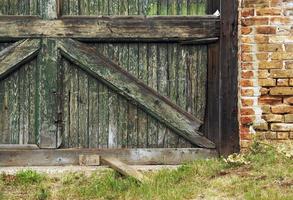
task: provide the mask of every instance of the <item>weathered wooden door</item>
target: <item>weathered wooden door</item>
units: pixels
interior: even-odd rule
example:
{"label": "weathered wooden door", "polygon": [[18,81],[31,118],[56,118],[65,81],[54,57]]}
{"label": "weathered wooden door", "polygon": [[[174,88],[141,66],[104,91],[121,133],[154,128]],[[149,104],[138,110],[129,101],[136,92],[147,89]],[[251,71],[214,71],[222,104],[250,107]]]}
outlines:
{"label": "weathered wooden door", "polygon": [[207,4],[205,0],[182,1],[172,0],[166,1],[162,0],[104,1],[94,0],[66,1],[44,0],[24,1],[22,6],[11,0],[1,4],[0,11],[1,15],[32,15],[30,16],[0,16],[0,32],[1,42],[0,65],[0,143],[17,144],[36,144],[41,148],[147,148],[192,147],[215,148],[214,143],[207,139],[200,131],[206,113],[208,49],[205,43],[217,41],[219,34],[219,16],[205,16]]}

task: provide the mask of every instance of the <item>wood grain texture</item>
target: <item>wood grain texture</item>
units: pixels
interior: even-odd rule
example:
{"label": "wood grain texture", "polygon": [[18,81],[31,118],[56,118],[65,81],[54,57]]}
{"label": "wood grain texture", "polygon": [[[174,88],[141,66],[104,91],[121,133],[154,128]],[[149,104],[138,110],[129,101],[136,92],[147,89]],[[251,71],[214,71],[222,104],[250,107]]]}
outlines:
{"label": "wood grain texture", "polygon": [[110,0],[89,0],[93,4],[94,3],[99,5],[98,7],[88,8],[83,6],[79,6],[77,12],[71,12],[75,8],[74,4],[78,1],[67,1],[62,4],[62,15],[155,15],[159,14],[164,15],[204,15],[206,11],[207,0],[172,0]]}
{"label": "wood grain texture", "polygon": [[197,145],[210,148],[213,148],[213,144],[196,132],[200,125],[200,121],[182,110],[178,107],[132,76],[126,73],[117,65],[99,54],[94,48],[90,48],[80,43],[69,40],[65,40],[59,44],[62,55],[78,65],[93,76],[100,79],[115,91],[128,98],[136,103],[159,120],[166,124],[176,131],[182,136]]}
{"label": "wood grain texture", "polygon": [[133,168],[131,166],[124,163],[118,159],[113,157],[102,157],[101,159],[104,164],[109,166],[111,168],[123,175],[129,177],[133,178],[137,181],[141,183],[149,181],[149,179],[140,172]]}
{"label": "wood grain texture", "polygon": [[97,40],[111,41],[115,40],[134,41],[187,41],[202,38],[213,38],[219,36],[219,18],[214,16],[166,16],[142,17],[138,16],[120,17],[66,17],[56,20],[41,20],[35,17],[18,17],[0,16],[0,27],[6,27],[0,30],[0,40],[11,39],[28,38],[49,37],[64,38],[68,37],[83,40],[88,40],[92,41]]}
{"label": "wood grain texture", "polygon": [[52,166],[75,165],[79,165],[79,155],[100,155],[101,157],[106,156],[117,158],[123,162],[130,165],[175,165],[182,164],[193,161],[199,159],[203,159],[217,157],[216,151],[211,149],[195,148],[179,148],[161,149],[157,148],[153,149],[143,149],[137,148],[139,149],[77,149],[47,150],[27,150],[29,151],[21,150],[20,151],[14,150],[10,150],[0,151],[0,166]]}
{"label": "wood grain texture", "polygon": [[0,52],[0,79],[2,79],[3,78],[16,69],[24,63],[30,60],[34,57],[35,57],[39,50],[40,46],[40,41],[38,40],[33,40],[29,39],[14,44],[5,49]]}
{"label": "wood grain texture", "polygon": [[24,64],[0,81],[0,144],[37,144],[36,137],[37,133],[34,128],[35,126],[35,118],[34,99],[36,95],[35,85],[35,81],[31,77],[35,75],[36,63],[36,59]]}
{"label": "wood grain texture", "polygon": [[0,15],[38,15],[40,10],[38,6],[38,5],[40,2],[40,0],[23,0],[19,1],[15,0],[1,0],[0,3]]}

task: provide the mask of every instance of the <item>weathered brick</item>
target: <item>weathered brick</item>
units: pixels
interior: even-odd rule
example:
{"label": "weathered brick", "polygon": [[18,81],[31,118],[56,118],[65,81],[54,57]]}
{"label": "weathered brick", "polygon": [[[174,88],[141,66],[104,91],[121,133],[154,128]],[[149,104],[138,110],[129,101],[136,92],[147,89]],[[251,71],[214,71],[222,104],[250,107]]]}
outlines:
{"label": "weathered brick", "polygon": [[[285,51],[288,52],[293,52],[293,44],[285,44]],[[293,59],[293,58],[292,57],[292,59]]]}
{"label": "weathered brick", "polygon": [[261,78],[267,78],[271,75],[270,74],[268,70],[259,70],[258,73],[258,77]]}
{"label": "weathered brick", "polygon": [[291,20],[289,18],[283,17],[272,17],[270,20],[270,25],[283,25],[290,24]]}
{"label": "weathered brick", "polygon": [[258,47],[258,51],[263,52],[274,52],[283,51],[283,49],[282,44],[258,44],[257,49]]}
{"label": "weathered brick", "polygon": [[265,121],[270,122],[282,122],[284,121],[284,117],[283,115],[273,114],[265,114],[267,115],[263,115],[262,117]]}
{"label": "weathered brick", "polygon": [[284,66],[283,65],[282,61],[261,61],[259,64],[259,69],[280,69]]}
{"label": "weathered brick", "polygon": [[268,25],[269,23],[269,18],[259,18],[253,17],[251,18],[246,18],[241,20],[242,27],[243,26],[247,26],[262,25]]}
{"label": "weathered brick", "polygon": [[289,132],[277,132],[277,139],[280,140],[285,140],[289,139]]}
{"label": "weathered brick", "polygon": [[289,81],[289,86],[293,86],[293,80],[292,77]]}
{"label": "weathered brick", "polygon": [[242,108],[240,109],[240,113],[243,117],[243,115],[254,115],[255,113],[253,109],[251,108]]}
{"label": "weathered brick", "polygon": [[281,105],[276,105],[271,107],[272,113],[279,114],[293,114],[293,106],[285,104],[279,104]]}
{"label": "weathered brick", "polygon": [[250,124],[252,124],[255,119],[255,116],[243,116],[239,118],[241,119],[240,120],[241,124],[245,125]]}
{"label": "weathered brick", "polygon": [[293,69],[291,70],[285,69],[287,70],[279,69],[273,69],[269,72],[271,72],[270,75],[273,78],[288,78],[293,77]]}
{"label": "weathered brick", "polygon": [[264,79],[260,79],[258,80],[259,86],[275,86],[276,84],[276,79],[271,79],[268,78]]}
{"label": "weathered brick", "polygon": [[277,86],[289,86],[289,79],[277,79]]}
{"label": "weathered brick", "polygon": [[269,56],[269,54],[267,53],[257,53],[256,56],[259,61],[263,61],[268,60]]}
{"label": "weathered brick", "polygon": [[281,15],[282,11],[282,9],[280,8],[275,8],[268,7],[264,8],[260,8],[256,9],[256,15],[260,16],[264,16],[266,15],[270,16],[275,15]]}
{"label": "weathered brick", "polygon": [[261,27],[256,27],[256,33],[261,34],[276,34],[276,27],[270,26],[259,26]]}
{"label": "weathered brick", "polygon": [[274,131],[293,131],[293,124],[285,123],[272,123],[271,126],[271,130]]}
{"label": "weathered brick", "polygon": [[264,121],[263,122],[255,123],[253,123],[253,126],[254,130],[263,131],[265,131],[269,129],[268,127],[268,123]]}
{"label": "weathered brick", "polygon": [[290,132],[289,137],[289,139],[293,139],[293,132]]}
{"label": "weathered brick", "polygon": [[260,106],[263,114],[267,114],[271,113],[271,106],[269,105],[262,105]]}
{"label": "weathered brick", "polygon": [[242,27],[241,30],[241,34],[246,35],[250,34],[252,32],[252,28],[250,27]]}
{"label": "weathered brick", "polygon": [[246,107],[247,106],[253,106],[254,102],[254,100],[252,99],[241,99],[242,106]]}
{"label": "weathered brick", "polygon": [[254,81],[250,79],[243,79],[240,81],[240,85],[243,87],[250,87],[254,86]]}
{"label": "weathered brick", "polygon": [[288,98],[284,98],[284,103],[289,104],[293,104],[293,97],[286,97]]}
{"label": "weathered brick", "polygon": [[242,53],[241,58],[242,61],[245,62],[252,62],[253,60],[253,55],[252,54]]}
{"label": "weathered brick", "polygon": [[274,87],[270,89],[270,94],[273,95],[293,95],[293,87]]}
{"label": "weathered brick", "polygon": [[243,0],[242,3],[242,7],[250,8],[251,7],[269,7],[269,3],[271,3],[267,0]]}
{"label": "weathered brick", "polygon": [[241,11],[241,16],[244,17],[254,16],[254,9],[252,8],[243,8]]}
{"label": "weathered brick", "polygon": [[281,104],[282,102],[282,98],[278,97],[267,96],[263,96],[259,98],[259,104],[262,105],[272,105]]}
{"label": "weathered brick", "polygon": [[286,69],[293,69],[293,61],[286,61],[285,64]]}
{"label": "weathered brick", "polygon": [[285,122],[289,123],[293,123],[293,114],[288,114],[284,116]]}
{"label": "weathered brick", "polygon": [[260,44],[265,44],[269,43],[269,40],[271,36],[264,35],[260,34],[256,34],[254,39],[255,41],[255,43]]}
{"label": "weathered brick", "polygon": [[254,96],[254,90],[252,89],[241,89],[241,96],[246,97],[250,97]]}
{"label": "weathered brick", "polygon": [[277,133],[275,132],[269,131],[271,132],[266,132],[266,133],[265,136],[266,134],[266,139],[271,140],[277,139]]}
{"label": "weathered brick", "polygon": [[293,58],[293,52],[275,52],[277,53],[272,53],[272,57],[271,55],[272,60],[292,60]]}

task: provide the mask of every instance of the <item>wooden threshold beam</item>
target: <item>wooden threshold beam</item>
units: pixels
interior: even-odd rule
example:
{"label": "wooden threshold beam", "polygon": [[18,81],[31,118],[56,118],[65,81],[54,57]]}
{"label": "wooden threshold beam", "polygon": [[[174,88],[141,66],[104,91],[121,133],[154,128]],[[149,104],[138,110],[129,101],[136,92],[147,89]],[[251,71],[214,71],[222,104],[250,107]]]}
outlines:
{"label": "wooden threshold beam", "polygon": [[156,16],[152,17],[136,16],[120,16],[108,17],[102,16],[90,17],[80,16],[76,17],[72,16],[67,16],[54,20],[43,20],[37,17],[29,16],[0,16],[0,41],[27,38],[35,38],[48,37],[63,38],[68,37],[80,40],[97,41],[186,41],[207,38],[217,38],[220,34],[220,21],[219,17],[209,15],[211,16]]}
{"label": "wooden threshold beam", "polygon": [[4,79],[3,78],[23,64],[27,62],[31,59],[36,56],[40,48],[40,40],[36,39],[26,39],[28,40],[21,41],[14,44],[9,47],[6,48],[0,52],[0,79]]}
{"label": "wooden threshold beam", "polygon": [[167,98],[161,95],[156,91],[146,85],[121,67],[99,53],[97,49],[91,47],[71,39],[64,39],[58,45],[62,55],[94,77],[102,81],[116,92],[122,95],[133,102],[135,104],[139,106],[148,113],[172,129],[177,133],[195,145],[206,148],[215,148],[214,144],[198,132],[199,127],[202,125],[202,122],[176,105]]}
{"label": "wooden threshold beam", "polygon": [[0,166],[51,166],[74,165],[79,165],[79,155],[98,155],[102,157],[112,157],[117,158],[123,162],[132,165],[176,165],[185,163],[193,161],[197,159],[205,159],[218,156],[216,150],[212,149],[194,148],[154,148],[150,149],[62,149],[52,150],[48,149],[30,150],[13,150],[9,149],[0,151]]}

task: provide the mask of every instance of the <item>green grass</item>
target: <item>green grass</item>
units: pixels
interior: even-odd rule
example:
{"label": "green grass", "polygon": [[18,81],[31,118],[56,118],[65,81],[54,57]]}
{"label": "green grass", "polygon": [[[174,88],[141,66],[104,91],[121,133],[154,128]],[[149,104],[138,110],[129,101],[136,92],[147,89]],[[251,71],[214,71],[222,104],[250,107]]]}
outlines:
{"label": "green grass", "polygon": [[57,178],[42,175],[30,170],[17,173],[16,176],[2,175],[0,181],[0,199],[17,199],[21,196],[25,199],[37,199],[41,200],[52,199],[56,200],[75,199],[103,199],[112,200],[127,199],[131,200],[142,199],[161,199],[165,200],[188,199],[231,199],[264,200],[293,199],[293,158],[287,156],[282,152],[273,147],[255,142],[250,151],[244,154],[231,156],[227,159],[221,159],[199,160],[192,163],[185,164],[175,170],[171,170],[165,169],[160,171],[145,173],[150,179],[148,183],[139,184],[133,179],[123,177],[111,170],[101,171],[91,174],[89,177],[82,173],[69,173]]}

